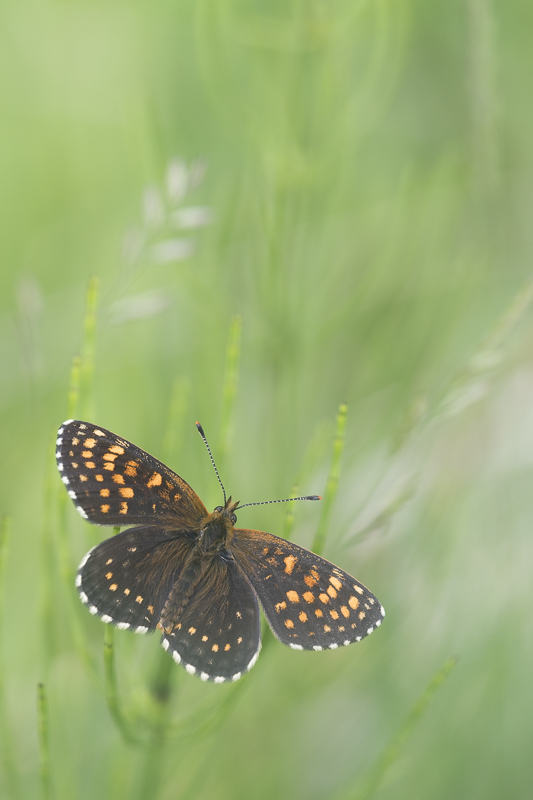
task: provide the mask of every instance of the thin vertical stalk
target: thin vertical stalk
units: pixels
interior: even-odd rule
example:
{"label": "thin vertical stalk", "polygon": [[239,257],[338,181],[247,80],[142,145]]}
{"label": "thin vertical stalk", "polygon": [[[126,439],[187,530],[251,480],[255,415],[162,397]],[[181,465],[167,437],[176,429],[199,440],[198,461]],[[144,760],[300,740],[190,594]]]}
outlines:
{"label": "thin vertical stalk", "polygon": [[[287,540],[291,538],[292,532],[294,525],[296,509],[296,503],[289,503],[285,517],[283,532],[283,538],[287,539]],[[297,497],[299,493],[299,487],[295,483],[289,496],[290,498]]]}
{"label": "thin vertical stalk", "polygon": [[[81,660],[93,675],[96,673],[95,663],[85,643],[85,639],[77,608],[74,607],[74,571],[68,538],[66,518],[67,508],[67,492],[58,480],[57,509],[57,546],[60,575],[65,591],[67,612],[76,650]],[[68,417],[75,418],[78,414],[81,377],[81,359],[77,355],[73,360],[67,397]]]}
{"label": "thin vertical stalk", "polygon": [[81,357],[77,354],[73,359],[70,375],[70,379],[67,397],[67,418],[72,419],[78,416],[79,401],[80,395],[81,371]]}
{"label": "thin vertical stalk", "polygon": [[140,741],[133,734],[127,722],[122,709],[119,696],[115,664],[114,633],[114,628],[110,625],[105,625],[104,632],[104,689],[106,702],[110,713],[116,725],[125,741],[131,744],[136,744]]}
{"label": "thin vertical stalk", "polygon": [[345,440],[347,417],[347,403],[341,403],[338,411],[336,423],[336,432],[333,445],[332,461],[329,474],[327,479],[323,501],[322,512],[317,531],[314,538],[312,549],[316,554],[321,554],[324,550],[329,522],[334,501],[337,493],[340,474],[340,464]]}
{"label": "thin vertical stalk", "polygon": [[55,466],[55,431],[54,442],[50,442],[45,474],[43,523],[42,527],[40,563],[41,569],[40,601],[39,605],[40,623],[40,635],[44,659],[45,679],[49,664],[57,650],[57,611],[56,607],[57,599],[56,595],[57,577],[57,551],[55,538],[56,520],[56,507],[58,483],[57,470]]}
{"label": "thin vertical stalk", "polygon": [[154,800],[158,796],[164,771],[163,767],[165,762],[165,747],[168,739],[169,721],[173,688],[172,681],[175,674],[175,665],[171,658],[165,653],[161,652],[158,662],[158,668],[152,688],[152,696],[155,707],[155,717],[152,723],[152,732],[150,740],[145,749],[144,763],[140,780],[137,800]]}
{"label": "thin vertical stalk", "polygon": [[182,443],[182,434],[185,417],[188,408],[190,392],[190,380],[186,377],[179,377],[174,381],[171,398],[169,405],[167,426],[163,443],[163,458],[164,462],[170,464],[181,449]]}
{"label": "thin vertical stalk", "polygon": [[241,345],[242,319],[240,315],[235,315],[232,320],[230,327],[229,339],[226,354],[225,370],[222,401],[222,408],[219,440],[218,445],[217,461],[220,468],[229,448],[232,430],[232,421],[237,391]]}
{"label": "thin vertical stalk", "polygon": [[[118,689],[118,685],[116,673],[114,639],[114,629],[112,625],[106,624],[104,628],[104,647],[103,651],[104,671],[104,692],[109,711],[116,725],[125,740],[129,743],[137,743],[138,739],[133,734],[126,720],[121,704]],[[116,535],[120,529],[119,527],[113,527],[113,534]]]}
{"label": "thin vertical stalk", "polygon": [[4,668],[3,624],[4,618],[4,580],[7,551],[11,532],[11,519],[5,515],[0,522],[0,763],[10,798],[21,798],[20,789],[13,750],[13,739],[8,717],[6,690],[6,684]]}
{"label": "thin vertical stalk", "polygon": [[92,419],[94,415],[94,408],[93,391],[96,342],[96,326],[99,279],[94,276],[90,279],[87,291],[83,332],[84,332],[81,360],[81,386],[82,418]]}
{"label": "thin vertical stalk", "polygon": [[37,684],[37,720],[40,766],[40,773],[42,793],[44,800],[52,800],[53,796],[51,773],[49,741],[49,730],[48,707],[44,683]]}
{"label": "thin vertical stalk", "polygon": [[433,676],[407,716],[403,724],[395,736],[381,754],[362,787],[354,793],[350,792],[343,795],[344,800],[369,800],[377,791],[385,775],[390,768],[399,758],[402,750],[415,727],[420,721],[427,711],[431,701],[449,675],[456,663],[456,659],[450,657]]}

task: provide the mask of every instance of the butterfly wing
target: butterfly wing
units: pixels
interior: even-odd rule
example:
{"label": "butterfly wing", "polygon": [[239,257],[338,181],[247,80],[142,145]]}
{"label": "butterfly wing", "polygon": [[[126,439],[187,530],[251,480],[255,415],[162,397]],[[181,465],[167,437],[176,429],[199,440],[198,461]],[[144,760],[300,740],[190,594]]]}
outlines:
{"label": "butterfly wing", "polygon": [[160,619],[162,610],[173,587],[178,579],[193,544],[186,536],[173,536],[158,527],[143,526],[124,531],[97,545],[83,559],[78,569],[76,583],[82,602],[86,604],[92,614],[122,629],[132,629],[141,634],[155,629]]}
{"label": "butterfly wing", "polygon": [[[203,680],[210,680],[216,683],[237,680],[255,664],[260,650],[260,615],[257,597],[248,580],[236,563],[218,556],[211,563],[171,632],[165,632],[162,643],[165,650],[169,651],[177,663],[181,663],[190,674],[196,674]],[[179,579],[169,599],[165,613],[170,615],[172,601],[180,602],[185,588]]]}
{"label": "butterfly wing", "polygon": [[141,525],[155,519],[163,526],[179,529],[191,528],[208,513],[201,500],[185,481],[162,463],[138,447],[105,429],[90,423],[72,420],[62,425],[58,433],[56,452],[57,463],[63,482],[79,513],[91,522],[99,525],[120,526],[131,524]]}
{"label": "butterfly wing", "polygon": [[279,640],[295,649],[331,649],[359,641],[380,625],[385,613],[377,598],[355,578],[319,556],[293,543],[267,533],[235,528],[231,551],[242,567],[259,598],[270,627]]}

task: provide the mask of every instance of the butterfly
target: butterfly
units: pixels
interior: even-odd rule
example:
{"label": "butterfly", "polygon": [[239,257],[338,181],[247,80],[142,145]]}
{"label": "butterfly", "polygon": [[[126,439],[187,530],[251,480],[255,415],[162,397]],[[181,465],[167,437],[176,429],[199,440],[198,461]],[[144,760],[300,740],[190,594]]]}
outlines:
{"label": "butterfly", "polygon": [[[361,640],[381,625],[385,612],[375,595],[346,572],[305,548],[269,533],[235,527],[240,502],[227,498],[201,425],[196,425],[205,443],[224,493],[224,504],[209,513],[198,496],[182,478],[145,451],[108,430],[88,422],[68,420],[58,430],[56,457],[61,478],[80,515],[94,524],[108,526],[134,525],[95,546],[80,562],[75,583],[83,604],[104,622],[138,633],[161,631],[163,648],[191,674],[216,683],[237,680],[255,664],[261,648],[260,605],[276,638],[296,651],[333,649]],[[318,495],[298,499],[319,500]]]}

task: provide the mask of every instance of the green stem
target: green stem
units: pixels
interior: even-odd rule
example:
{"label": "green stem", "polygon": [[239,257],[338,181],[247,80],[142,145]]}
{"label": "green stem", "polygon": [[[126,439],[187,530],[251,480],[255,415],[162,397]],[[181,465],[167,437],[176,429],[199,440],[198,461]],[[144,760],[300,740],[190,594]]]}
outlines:
{"label": "green stem", "polygon": [[79,412],[78,411],[80,392],[81,374],[81,357],[77,354],[73,359],[70,375],[70,379],[67,400],[67,416],[69,419],[73,419],[77,417]]}
{"label": "green stem", "polygon": [[456,659],[450,657],[438,672],[434,675],[417,701],[412,708],[400,729],[380,756],[360,790],[353,794],[345,795],[346,799],[353,798],[353,800],[367,800],[375,794],[385,775],[390,768],[399,758],[402,750],[413,731],[415,727],[427,711],[429,704],[456,664]]}
{"label": "green stem", "polygon": [[336,423],[336,433],[333,446],[332,462],[326,485],[322,508],[322,512],[317,531],[313,542],[312,549],[314,552],[320,555],[324,550],[328,526],[334,501],[337,493],[340,473],[340,464],[345,440],[347,416],[347,403],[341,403],[338,411]]}
{"label": "green stem", "polygon": [[176,671],[176,666],[166,653],[161,652],[156,675],[152,687],[152,696],[155,707],[155,717],[152,722],[152,733],[150,741],[146,747],[143,768],[139,787],[138,800],[154,800],[158,795],[164,771],[165,753],[165,746],[168,739],[169,719],[171,709],[172,691],[172,681]]}
{"label": "green stem", "polygon": [[[295,519],[296,507],[296,503],[289,503],[285,517],[284,527],[283,532],[283,538],[289,540],[291,537]],[[289,496],[292,498],[297,497],[299,492],[299,487],[295,483]]]}
{"label": "green stem", "polygon": [[40,682],[37,686],[37,720],[40,762],[40,772],[42,793],[45,800],[51,800],[53,796],[52,788],[50,762],[49,738],[48,711],[47,701],[44,684]]}
{"label": "green stem", "polygon": [[168,413],[167,427],[163,443],[163,459],[165,463],[171,463],[173,459],[180,451],[182,442],[182,434],[184,421],[188,406],[190,391],[190,378],[182,377],[176,379],[174,382]]}
{"label": "green stem", "polygon": [[13,743],[11,728],[9,724],[4,666],[3,631],[4,611],[4,580],[7,551],[11,532],[11,519],[5,515],[0,522],[0,762],[8,791],[10,797],[15,798],[21,797],[12,743]]}
{"label": "green stem", "polygon": [[110,625],[106,625],[104,631],[104,676],[105,680],[104,687],[106,701],[110,713],[118,729],[126,742],[130,744],[137,744],[141,742],[132,732],[124,716],[120,702],[118,688],[115,665],[114,634],[114,628]]}
{"label": "green stem", "polygon": [[230,446],[232,420],[237,392],[241,344],[242,320],[241,315],[235,315],[232,320],[230,327],[229,339],[226,354],[225,370],[222,401],[222,408],[220,430],[217,457],[219,470]]}
{"label": "green stem", "polygon": [[82,417],[86,419],[92,419],[94,411],[93,395],[94,369],[96,342],[96,328],[99,279],[93,275],[89,282],[86,297],[86,304],[84,322],[84,333],[81,363],[81,379]]}

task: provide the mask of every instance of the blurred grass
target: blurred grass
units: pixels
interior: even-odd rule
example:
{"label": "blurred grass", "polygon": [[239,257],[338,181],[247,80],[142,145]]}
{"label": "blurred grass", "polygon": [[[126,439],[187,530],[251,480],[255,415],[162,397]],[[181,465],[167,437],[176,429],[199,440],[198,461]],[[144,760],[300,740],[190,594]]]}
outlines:
{"label": "blurred grass", "polygon": [[[527,797],[530,792],[531,648],[528,614],[531,599],[533,396],[531,300],[533,118],[529,96],[531,8],[516,4],[330,0],[149,4],[6,0],[0,25],[1,165],[0,377],[3,464],[0,483],[0,512],[12,519],[7,563],[2,539],[0,654],[0,796],[74,798],[311,798],[365,794],[376,798]],[[238,523],[282,533],[309,547],[316,537],[325,554],[369,585],[388,609],[384,627],[362,644],[325,654],[292,652],[270,639],[252,673],[234,686],[205,686],[165,659],[156,639],[114,631],[113,652],[117,697],[140,743],[126,744],[105,703],[104,627],[80,606],[71,578],[85,551],[107,534],[78,519],[55,472],[51,445],[60,422],[83,414],[165,459],[193,485],[209,508],[220,502],[220,490],[193,423],[205,424],[227,490],[244,503],[301,493],[322,493],[331,503],[244,508]],[[458,665],[411,726],[412,709],[452,654]],[[350,408],[344,430],[341,470],[331,468],[339,404]],[[36,716],[35,685],[46,686],[46,715]]]}

